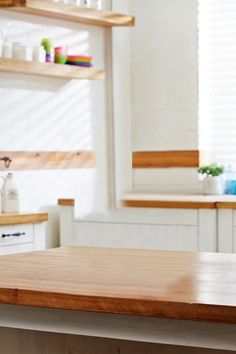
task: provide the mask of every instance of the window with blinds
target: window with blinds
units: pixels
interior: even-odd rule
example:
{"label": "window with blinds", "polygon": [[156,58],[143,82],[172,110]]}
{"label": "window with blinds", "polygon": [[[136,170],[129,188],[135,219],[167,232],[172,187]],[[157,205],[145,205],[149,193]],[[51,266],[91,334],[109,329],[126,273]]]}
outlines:
{"label": "window with blinds", "polygon": [[222,163],[226,166],[231,164],[236,170],[236,0],[199,0],[199,111],[200,127],[199,146],[201,151],[207,152],[208,159],[207,163],[212,162]]}

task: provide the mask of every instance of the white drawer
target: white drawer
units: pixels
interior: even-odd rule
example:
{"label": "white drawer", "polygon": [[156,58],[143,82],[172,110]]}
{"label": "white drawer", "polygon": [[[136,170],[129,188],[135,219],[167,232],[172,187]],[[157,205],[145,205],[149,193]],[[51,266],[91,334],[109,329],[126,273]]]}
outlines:
{"label": "white drawer", "polygon": [[30,252],[34,251],[34,247],[33,243],[28,243],[30,244],[23,244],[7,246],[1,246],[0,249],[0,256],[12,254],[22,253],[26,252]]}
{"label": "white drawer", "polygon": [[3,226],[0,227],[0,248],[3,246],[28,243],[33,243],[34,239],[33,225],[31,224],[25,224],[23,225]]}

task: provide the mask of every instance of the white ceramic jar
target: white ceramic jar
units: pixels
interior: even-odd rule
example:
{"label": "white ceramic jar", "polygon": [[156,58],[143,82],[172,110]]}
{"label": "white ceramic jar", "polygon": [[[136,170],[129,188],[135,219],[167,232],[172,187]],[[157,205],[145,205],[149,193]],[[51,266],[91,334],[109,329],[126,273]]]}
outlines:
{"label": "white ceramic jar", "polygon": [[12,173],[8,173],[6,177],[3,179],[5,179],[3,187],[3,212],[10,213],[15,213],[19,212],[19,193],[14,180],[13,175]]}
{"label": "white ceramic jar", "polygon": [[33,60],[33,51],[32,47],[27,46],[25,45],[21,45],[19,49],[18,50],[18,56],[20,60],[31,61]]}

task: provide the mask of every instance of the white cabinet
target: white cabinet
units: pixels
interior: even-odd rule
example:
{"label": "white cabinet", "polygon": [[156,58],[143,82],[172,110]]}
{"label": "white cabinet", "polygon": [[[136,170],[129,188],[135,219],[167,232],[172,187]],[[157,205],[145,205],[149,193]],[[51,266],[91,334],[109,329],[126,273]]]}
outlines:
{"label": "white cabinet", "polygon": [[[69,200],[64,200],[60,205],[60,237],[62,246],[69,245],[77,245],[95,247],[146,248],[166,250],[177,250],[209,252],[236,253],[236,196],[200,197],[196,195],[195,199],[192,195],[187,202],[191,203],[191,209],[186,208],[186,201],[184,199],[185,208],[162,208],[158,207],[154,208],[149,208],[131,207],[112,211],[106,215],[93,216],[84,218],[74,218],[74,203]],[[176,199],[172,204],[176,204]]]}
{"label": "white cabinet", "polygon": [[211,210],[199,209],[191,209],[137,208],[126,208],[113,211],[106,215],[74,219],[73,206],[60,206],[60,226],[61,246],[72,245],[76,245],[92,247],[104,247],[150,249],[215,252],[217,251],[217,241],[216,232],[217,212],[215,209]]}
{"label": "white cabinet", "polygon": [[22,215],[22,219],[19,214],[9,216],[1,214],[0,219],[1,224],[8,223],[3,220],[9,220],[12,224],[0,226],[0,255],[12,254],[26,252],[30,252],[36,250],[42,250],[46,248],[46,228],[47,214],[38,214]]}

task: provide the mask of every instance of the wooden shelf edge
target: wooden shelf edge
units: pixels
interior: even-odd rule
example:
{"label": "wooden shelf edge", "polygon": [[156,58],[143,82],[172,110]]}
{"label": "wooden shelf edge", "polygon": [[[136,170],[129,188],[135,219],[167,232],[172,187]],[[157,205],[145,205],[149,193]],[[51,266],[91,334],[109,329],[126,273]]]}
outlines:
{"label": "wooden shelf edge", "polygon": [[58,205],[63,206],[67,206],[74,207],[75,205],[75,200],[73,199],[59,199],[58,201]]}
{"label": "wooden shelf edge", "polygon": [[97,69],[93,67],[89,68],[77,67],[77,66],[57,64],[51,63],[42,63],[19,60],[3,58],[0,58],[0,72],[37,76],[50,78],[69,79],[69,80],[76,79],[105,80],[105,74],[103,70]]}
{"label": "wooden shelf edge", "polygon": [[68,152],[64,151],[14,151],[0,151],[0,155],[3,156],[9,157],[12,161],[10,168],[5,168],[3,163],[0,164],[0,170],[31,170],[54,169],[67,169],[90,168],[96,168],[96,160],[95,153],[91,151],[72,151]]}
{"label": "wooden shelf edge", "polygon": [[135,22],[135,18],[132,16],[109,11],[99,10],[91,8],[87,8],[70,4],[65,4],[53,1],[54,0],[0,0],[0,7],[7,7],[14,11],[32,14],[34,15],[50,17],[51,18],[60,19],[68,21],[77,22],[85,24],[105,27],[120,26],[129,27],[134,26]]}
{"label": "wooden shelf edge", "polygon": [[15,225],[23,224],[40,223],[47,222],[48,220],[48,214],[46,213],[29,213],[9,214],[5,213],[7,214],[0,214],[0,226]]}

